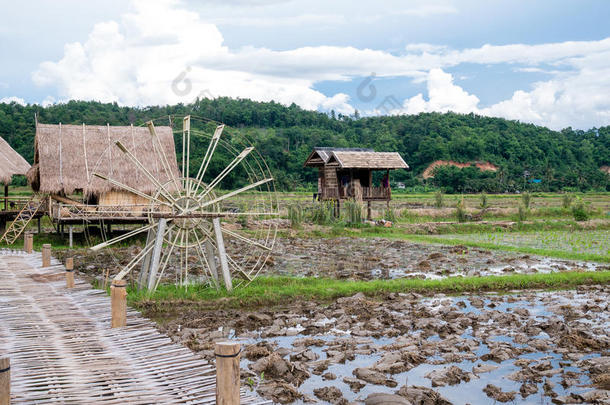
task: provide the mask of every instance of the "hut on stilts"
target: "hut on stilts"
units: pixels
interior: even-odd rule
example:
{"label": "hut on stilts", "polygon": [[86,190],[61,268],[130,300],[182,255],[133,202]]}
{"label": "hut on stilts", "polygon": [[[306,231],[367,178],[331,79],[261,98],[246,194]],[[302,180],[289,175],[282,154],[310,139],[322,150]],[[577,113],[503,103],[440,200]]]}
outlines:
{"label": "hut on stilts", "polygon": [[[371,219],[371,201],[385,201],[388,207],[391,199],[390,177],[390,170],[399,169],[407,169],[409,168],[398,152],[376,152],[372,149],[350,148],[316,147],[310,154],[304,164],[305,167],[318,168],[318,191],[314,197],[320,200],[334,201],[336,208],[336,213],[339,214],[341,201],[352,199],[358,202],[367,202],[367,218]],[[373,185],[373,171],[386,171],[378,186]]]}
{"label": "hut on stilts", "polygon": [[[173,134],[170,126],[157,126],[155,139],[148,128],[132,126],[43,124],[37,123],[35,141],[34,163],[26,175],[35,192],[45,195],[48,204],[47,213],[59,232],[63,233],[64,225],[70,226],[77,224],[105,224],[108,233],[112,224],[120,223],[125,224],[143,223],[147,221],[146,213],[150,205],[149,200],[138,194],[154,195],[160,189],[137,170],[127,156],[118,149],[117,141],[126,146],[141,163],[143,167],[169,191],[174,191],[174,185],[168,171],[175,177],[179,177]],[[166,156],[166,162],[159,162],[158,150]],[[118,182],[134,191],[130,192],[108,180]]]}
{"label": "hut on stilts", "polygon": [[0,180],[4,185],[4,194],[0,208],[0,231],[4,232],[7,221],[12,221],[22,208],[27,203],[28,199],[23,197],[13,197],[9,196],[9,186],[14,175],[25,175],[30,168],[30,164],[18,153],[2,138],[0,138]]}

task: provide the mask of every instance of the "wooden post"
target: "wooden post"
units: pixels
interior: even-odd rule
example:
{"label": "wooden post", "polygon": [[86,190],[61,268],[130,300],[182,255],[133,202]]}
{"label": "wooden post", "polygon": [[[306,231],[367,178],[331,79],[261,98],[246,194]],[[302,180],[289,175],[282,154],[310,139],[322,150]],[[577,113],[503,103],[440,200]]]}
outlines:
{"label": "wooden post", "polygon": [[42,249],[42,267],[49,267],[51,262],[51,244],[43,244]]}
{"label": "wooden post", "polygon": [[126,311],[127,307],[126,300],[127,295],[126,288],[126,280],[113,280],[111,287],[111,328],[115,328],[122,327],[126,326]]}
{"label": "wooden post", "polygon": [[8,211],[8,202],[9,188],[8,184],[5,184],[4,187],[4,211]]}
{"label": "wooden post", "polygon": [[367,220],[371,220],[372,213],[371,210],[371,202],[369,199],[367,202]]}
{"label": "wooden post", "polygon": [[221,405],[236,405],[240,404],[240,353],[241,349],[239,343],[231,342],[217,342],[215,345],[216,367],[216,404]]}
{"label": "wooden post", "polygon": [[66,260],[65,264],[66,270],[66,287],[69,288],[74,288],[74,275],[73,258],[69,256]]}
{"label": "wooden post", "polygon": [[41,234],[41,218],[39,215],[37,222],[38,235],[39,234]]}
{"label": "wooden post", "polygon": [[228,292],[232,290],[232,282],[228,264],[226,252],[224,244],[224,240],[222,235],[222,231],[219,218],[216,217],[212,220],[214,229],[217,246],[219,260],[225,286]]}
{"label": "wooden post", "polygon": [[6,357],[2,357],[0,360],[0,405],[10,405],[10,358]]}
{"label": "wooden post", "polygon": [[69,248],[72,248],[73,246],[73,226],[71,225],[69,225]]}
{"label": "wooden post", "polygon": [[27,232],[24,236],[24,250],[26,253],[31,254],[33,250],[33,235],[31,232]]}

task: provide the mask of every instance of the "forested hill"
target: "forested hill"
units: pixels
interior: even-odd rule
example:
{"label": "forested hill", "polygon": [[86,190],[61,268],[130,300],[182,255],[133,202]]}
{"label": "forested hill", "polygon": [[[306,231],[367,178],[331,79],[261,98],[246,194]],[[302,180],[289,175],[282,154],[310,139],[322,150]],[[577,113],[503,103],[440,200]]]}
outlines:
{"label": "forested hill", "polygon": [[[602,166],[610,164],[610,126],[584,131],[568,129],[553,131],[547,128],[503,119],[473,115],[429,113],[412,115],[358,118],[303,110],[294,104],[288,107],[279,104],[220,98],[214,100],[204,99],[191,104],[160,107],[133,108],[95,102],[74,101],[44,108],[37,105],[0,104],[0,135],[31,163],[33,157],[34,113],[38,113],[39,121],[45,123],[126,125],[131,123],[139,124],[149,119],[175,114],[182,115],[190,114],[222,122],[248,135],[269,165],[281,190],[313,185],[317,175],[315,171],[301,167],[313,146],[368,147],[380,151],[398,151],[411,167],[411,171],[396,171],[392,180],[404,181],[409,187],[422,184],[420,173],[432,162],[439,159],[461,161],[488,161],[500,167],[496,173],[482,173],[475,169],[444,169],[438,171],[435,182],[451,191],[463,192],[484,190],[491,192],[512,191],[527,187],[532,189],[553,190],[571,187],[576,188],[605,190],[609,187],[608,176],[598,169]],[[525,171],[537,182],[524,184]],[[191,151],[202,154],[206,151]]]}

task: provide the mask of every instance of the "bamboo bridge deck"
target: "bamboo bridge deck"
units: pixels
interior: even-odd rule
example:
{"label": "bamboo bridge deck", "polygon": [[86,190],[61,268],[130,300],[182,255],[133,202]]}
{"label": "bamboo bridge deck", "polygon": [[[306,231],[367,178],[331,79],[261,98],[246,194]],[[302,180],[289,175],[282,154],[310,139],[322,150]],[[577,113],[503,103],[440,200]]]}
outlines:
{"label": "bamboo bridge deck", "polygon": [[[11,360],[11,403],[134,404],[188,404],[215,403],[215,368],[186,348],[174,343],[167,337],[156,330],[153,322],[142,317],[138,312],[128,309],[127,328],[110,329],[110,299],[103,291],[90,289],[89,284],[77,279],[75,289],[65,289],[65,267],[53,259],[51,267],[41,268],[41,253],[27,254],[20,251],[0,250],[0,356],[7,353]],[[241,404],[256,404],[269,403],[242,390]]]}

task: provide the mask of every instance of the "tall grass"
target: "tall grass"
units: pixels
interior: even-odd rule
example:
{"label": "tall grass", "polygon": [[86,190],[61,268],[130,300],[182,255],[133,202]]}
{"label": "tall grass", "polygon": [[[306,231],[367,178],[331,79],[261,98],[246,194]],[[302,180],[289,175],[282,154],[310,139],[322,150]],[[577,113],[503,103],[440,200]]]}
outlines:
{"label": "tall grass", "polygon": [[483,208],[483,209],[488,207],[488,199],[486,193],[482,192],[480,196],[480,207]]}
{"label": "tall grass", "polygon": [[329,225],[335,222],[334,209],[335,209],[334,204],[330,201],[320,201],[314,203],[311,212],[311,221],[316,224],[323,225]]}
{"label": "tall grass", "polygon": [[440,190],[439,190],[434,193],[435,204],[433,205],[437,208],[442,208],[444,205],[444,196],[442,191]]}
{"label": "tall grass", "polygon": [[567,193],[562,195],[562,206],[564,209],[568,209],[571,206],[574,199],[574,195],[570,193]]}
{"label": "tall grass", "polygon": [[524,207],[528,210],[529,210],[532,200],[532,195],[528,192],[524,192],[522,195],[522,203]]}
{"label": "tall grass", "polygon": [[456,215],[457,221],[461,223],[467,221],[467,214],[465,209],[464,198],[462,197],[458,202],[456,206]]}
{"label": "tall grass", "polygon": [[287,206],[288,210],[288,216],[290,220],[291,224],[292,229],[297,229],[301,228],[303,220],[303,212],[302,207],[298,204],[291,204]]}
{"label": "tall grass", "polygon": [[363,205],[355,201],[346,201],[343,206],[343,212],[344,220],[348,226],[359,226],[362,222],[363,214],[362,216]]}

